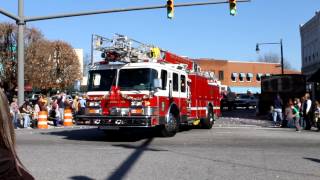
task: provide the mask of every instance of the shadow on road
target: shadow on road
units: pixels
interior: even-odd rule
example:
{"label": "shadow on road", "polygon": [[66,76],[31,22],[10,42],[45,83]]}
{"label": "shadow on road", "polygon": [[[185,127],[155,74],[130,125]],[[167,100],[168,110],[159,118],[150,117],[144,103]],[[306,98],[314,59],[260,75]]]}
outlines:
{"label": "shadow on road", "polygon": [[304,157],[303,159],[309,160],[317,163],[320,163],[320,159],[312,158]]}
{"label": "shadow on road", "polygon": [[95,180],[86,176],[73,176],[71,177],[70,178],[70,179],[75,180]]}
{"label": "shadow on road", "polygon": [[127,131],[113,132],[105,133],[95,128],[92,128],[88,129],[71,129],[58,131],[50,132],[43,132],[40,134],[44,135],[48,135],[61,136],[68,140],[87,141],[93,141],[112,142],[134,142],[139,141],[143,139],[147,139],[155,137],[155,135],[153,132],[145,130],[133,130]]}
{"label": "shadow on road", "polygon": [[[111,176],[106,179],[111,180],[116,180],[123,179],[125,176],[137,161],[144,151],[149,150],[150,150],[148,147],[151,142],[152,142],[153,138],[150,138],[146,140],[139,146],[138,147],[134,147],[136,150],[123,162]],[[122,147],[129,148],[133,148],[133,146],[126,146],[128,145]],[[120,144],[119,146],[121,146]]]}

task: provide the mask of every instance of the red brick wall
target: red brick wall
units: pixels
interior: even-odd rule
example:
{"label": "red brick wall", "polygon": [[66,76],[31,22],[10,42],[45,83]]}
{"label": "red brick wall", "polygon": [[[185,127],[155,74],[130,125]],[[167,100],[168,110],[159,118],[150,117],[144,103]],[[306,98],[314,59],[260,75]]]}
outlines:
{"label": "red brick wall", "polygon": [[[223,84],[229,86],[241,86],[260,87],[260,81],[257,81],[256,77],[258,73],[267,74],[281,74],[281,69],[280,64],[275,63],[253,62],[228,61],[224,60],[215,60],[199,59],[194,61],[200,66],[203,71],[210,71],[214,72],[215,76],[218,77],[219,75],[219,71],[223,71],[224,73],[224,79],[220,82]],[[253,74],[253,78],[251,78],[251,82],[248,82],[246,78],[245,77],[243,82],[239,82],[239,73],[245,73],[246,76],[248,72]],[[287,74],[301,74],[301,71],[285,70],[284,73]],[[233,73],[238,73],[238,78],[236,78],[236,82],[232,82],[231,75]]]}

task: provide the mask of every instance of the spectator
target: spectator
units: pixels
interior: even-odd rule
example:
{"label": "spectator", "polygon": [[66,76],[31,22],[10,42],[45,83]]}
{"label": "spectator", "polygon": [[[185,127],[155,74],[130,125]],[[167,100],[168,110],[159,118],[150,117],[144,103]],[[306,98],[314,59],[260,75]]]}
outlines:
{"label": "spectator", "polygon": [[59,126],[60,113],[58,107],[58,106],[56,103],[52,105],[52,107],[49,112],[49,120],[52,120],[54,125],[55,126],[57,126],[55,127]]}
{"label": "spectator", "polygon": [[40,94],[39,98],[38,103],[41,111],[47,111],[47,106],[46,108],[47,104],[47,103],[42,94],[41,96]]}
{"label": "spectator", "polygon": [[79,107],[80,111],[79,110],[80,113],[78,114],[82,114],[81,115],[85,113],[86,100],[85,99],[84,100],[85,96],[81,97],[79,97],[79,103],[80,109]]}
{"label": "spectator", "polygon": [[305,95],[305,100],[303,104],[303,118],[306,124],[305,130],[310,130],[311,128],[311,122],[312,118],[310,117],[312,117],[311,113],[310,109],[311,111],[312,101],[310,99],[310,95],[311,94],[307,93]]}
{"label": "spectator", "polygon": [[304,95],[303,97],[299,98],[301,99],[297,98],[298,107],[299,107],[300,118],[299,123],[300,121],[300,126],[302,127],[306,126],[304,125],[303,114],[303,108],[302,104],[304,103],[305,99]]}
{"label": "spectator", "polygon": [[19,111],[19,107],[17,102],[17,98],[13,98],[13,101],[10,105],[10,109],[12,113],[13,117],[13,124],[15,129],[19,128],[18,127],[19,113],[20,113]]}
{"label": "spectator", "polygon": [[284,119],[282,123],[282,127],[290,127],[296,123],[291,121],[293,121],[293,116],[291,107],[293,104],[292,99],[289,99],[285,108]]}
{"label": "spectator", "polygon": [[64,119],[64,110],[66,106],[66,95],[62,92],[61,92],[57,99],[58,108],[61,122],[63,123]]}
{"label": "spectator", "polygon": [[74,100],[73,101],[72,108],[75,115],[77,115],[79,110],[79,105],[78,96],[75,96]]}
{"label": "spectator", "polygon": [[320,131],[320,105],[319,101],[315,101],[314,117],[314,121],[315,125],[316,126],[318,131]]}
{"label": "spectator", "polygon": [[33,112],[29,110],[31,110],[29,105],[29,101],[27,99],[22,106],[20,110],[21,114],[22,114],[24,121],[23,125],[25,125],[22,127],[26,128],[30,128],[30,124],[31,120],[30,121],[30,116],[32,113]]}
{"label": "spectator", "polygon": [[299,120],[300,119],[300,115],[299,110],[298,103],[297,99],[299,98],[295,98],[294,103],[295,104],[291,106],[292,110],[292,112],[293,118],[295,122],[296,130],[297,132],[301,132],[301,128]]}
{"label": "spectator", "polygon": [[40,108],[38,102],[34,105],[33,118],[33,123],[34,121],[33,126],[33,127],[37,127],[38,118],[39,116]]}
{"label": "spectator", "polygon": [[283,102],[279,94],[278,93],[274,101],[273,119],[274,126],[279,126],[279,122],[282,122],[283,119],[282,114],[282,110]]}
{"label": "spectator", "polygon": [[13,179],[32,180],[34,179],[31,174],[28,173],[26,169],[21,162],[17,155],[15,148],[15,136],[13,126],[10,115],[8,101],[5,95],[1,89],[0,92],[0,179]]}

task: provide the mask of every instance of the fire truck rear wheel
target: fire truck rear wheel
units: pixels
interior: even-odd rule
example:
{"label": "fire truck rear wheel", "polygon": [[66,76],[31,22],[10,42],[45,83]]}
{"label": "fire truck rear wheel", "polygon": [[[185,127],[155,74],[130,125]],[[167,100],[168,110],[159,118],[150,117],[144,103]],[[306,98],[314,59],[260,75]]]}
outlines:
{"label": "fire truck rear wheel", "polygon": [[215,120],[215,116],[213,112],[213,110],[209,110],[208,115],[207,113],[207,118],[202,119],[202,127],[205,129],[211,129],[213,125]]}
{"label": "fire truck rear wheel", "polygon": [[166,124],[162,127],[160,132],[161,134],[161,136],[166,137],[171,137],[176,136],[174,135],[178,132],[179,128],[179,125],[177,115],[176,117],[173,113],[169,113],[168,118]]}

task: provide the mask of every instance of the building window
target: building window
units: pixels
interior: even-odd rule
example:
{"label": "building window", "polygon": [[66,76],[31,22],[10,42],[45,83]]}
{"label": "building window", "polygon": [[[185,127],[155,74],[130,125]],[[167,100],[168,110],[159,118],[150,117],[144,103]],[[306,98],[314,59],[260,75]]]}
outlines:
{"label": "building window", "polygon": [[238,78],[238,73],[233,73],[232,72],[231,77],[232,82],[236,82],[237,76]]}
{"label": "building window", "polygon": [[243,83],[245,76],[246,78],[245,73],[239,73],[239,80],[241,83],[242,81]]}
{"label": "building window", "polygon": [[249,82],[251,82],[252,78],[253,78],[253,74],[251,73],[247,73],[246,80]]}
{"label": "building window", "polygon": [[256,76],[256,80],[258,81],[262,81],[261,80],[262,73],[258,73]]}
{"label": "building window", "polygon": [[224,71],[219,71],[219,80],[224,80]]}

